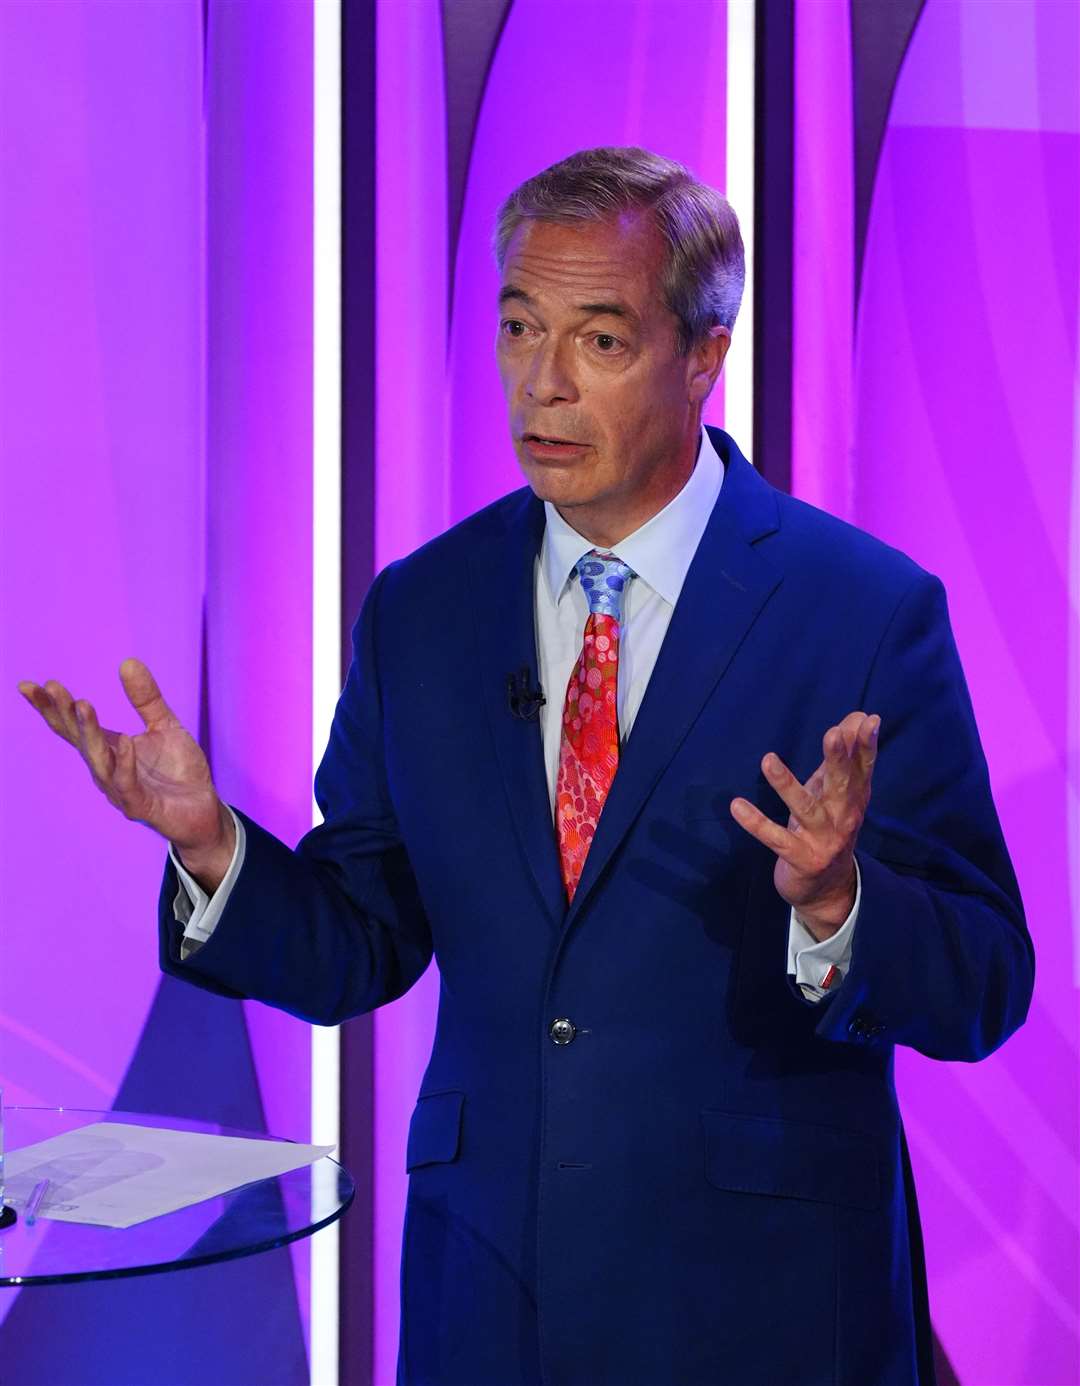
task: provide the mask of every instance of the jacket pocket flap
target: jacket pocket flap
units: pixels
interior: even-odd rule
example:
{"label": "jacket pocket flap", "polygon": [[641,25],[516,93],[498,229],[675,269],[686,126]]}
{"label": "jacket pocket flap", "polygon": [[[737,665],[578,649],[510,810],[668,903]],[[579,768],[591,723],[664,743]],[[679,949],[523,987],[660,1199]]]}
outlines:
{"label": "jacket pocket flap", "polygon": [[407,1171],[426,1164],[454,1161],[458,1154],[464,1093],[459,1091],[444,1091],[420,1097],[411,1118],[408,1137],[406,1165]]}
{"label": "jacket pocket flap", "polygon": [[860,1133],[806,1123],[704,1110],[702,1114],[705,1131],[705,1171],[708,1182],[721,1189],[782,1197],[788,1197],[874,1210],[881,1200],[877,1151],[872,1137]]}

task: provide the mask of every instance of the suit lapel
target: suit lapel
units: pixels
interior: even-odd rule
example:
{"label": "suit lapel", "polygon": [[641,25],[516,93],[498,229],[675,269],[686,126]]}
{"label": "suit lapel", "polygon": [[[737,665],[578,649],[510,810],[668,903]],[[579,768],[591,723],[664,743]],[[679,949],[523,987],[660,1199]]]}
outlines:
{"label": "suit lapel", "polygon": [[751,545],[778,527],[776,497],[726,435],[712,429],[712,437],[725,461],[725,475],[720,493],[688,573],[600,819],[574,899],[565,919],[567,928],[579,914],[592,889],[720,679],[745,636],[780,581],[782,575]]}
{"label": "suit lapel", "polygon": [[538,682],[534,601],[534,569],[544,530],[544,505],[529,493],[520,494],[511,500],[510,516],[504,532],[488,535],[470,554],[473,611],[476,617],[482,693],[514,827],[539,892],[556,928],[567,910],[550,808],[539,719],[524,722],[511,714],[508,699],[508,675],[527,667],[534,685]]}

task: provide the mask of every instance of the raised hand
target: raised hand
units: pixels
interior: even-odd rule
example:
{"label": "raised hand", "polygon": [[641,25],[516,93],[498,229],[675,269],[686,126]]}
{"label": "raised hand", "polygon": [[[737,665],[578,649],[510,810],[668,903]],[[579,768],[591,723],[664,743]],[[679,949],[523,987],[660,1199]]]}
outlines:
{"label": "raised hand", "polygon": [[819,942],[837,931],[851,911],[855,896],[854,848],[869,802],[873,768],[876,757],[880,717],[855,711],[827,731],[823,739],[824,760],[804,786],[774,752],[767,753],[761,763],[765,777],[791,811],[786,829],[778,825],[745,799],[736,797],[729,807],[739,825],[777,854],[773,880],[780,896],[795,908]]}
{"label": "raised hand", "polygon": [[101,728],[91,703],[75,699],[63,685],[51,679],[42,686],[26,681],[18,683],[19,691],[55,732],[79,751],[96,786],[125,817],[145,823],[173,843],[190,871],[211,890],[221,883],[235,844],[232,820],[218,797],[204,753],[167,705],[149,669],[137,659],[126,659],[120,666],[120,678],[128,699],[144,723],[145,730],[134,736]]}

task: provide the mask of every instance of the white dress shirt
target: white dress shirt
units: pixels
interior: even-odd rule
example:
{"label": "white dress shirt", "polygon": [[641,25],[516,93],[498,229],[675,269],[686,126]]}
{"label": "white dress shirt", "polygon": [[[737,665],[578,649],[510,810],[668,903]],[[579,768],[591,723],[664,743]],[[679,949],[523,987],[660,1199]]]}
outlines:
{"label": "white dress shirt", "polygon": [[[625,591],[620,632],[618,715],[621,742],[629,736],[690,565],[722,486],[725,469],[703,426],[695,468],[682,490],[657,514],[612,549],[636,573]],[[589,604],[574,572],[574,564],[594,546],[572,528],[551,503],[545,503],[546,525],[534,579],[534,605],[540,685],[550,693],[542,709],[541,731],[553,821],[564,692],[582,645]],[[836,935],[818,944],[792,909],[789,927],[788,970],[809,1000],[820,1000],[826,993],[825,980],[835,989],[848,969],[861,892],[857,869],[856,900],[850,915]],[[169,849],[181,883],[174,904],[175,918],[185,925],[182,956],[186,956],[211,935],[243,862],[245,837],[242,822],[232,813],[237,835],[236,849],[227,874],[212,897],[208,897]]]}

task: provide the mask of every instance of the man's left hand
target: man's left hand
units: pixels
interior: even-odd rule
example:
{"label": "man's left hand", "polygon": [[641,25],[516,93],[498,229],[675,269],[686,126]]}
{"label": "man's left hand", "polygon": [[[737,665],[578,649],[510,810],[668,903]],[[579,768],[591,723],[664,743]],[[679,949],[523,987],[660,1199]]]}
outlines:
{"label": "man's left hand", "polygon": [[824,734],[822,763],[804,786],[775,753],[765,754],[761,766],[767,780],[791,811],[787,828],[781,827],[744,798],[735,798],[730,805],[732,816],[745,830],[777,854],[774,877],[777,892],[794,909],[818,942],[838,932],[854,905],[856,886],[854,848],[869,803],[872,772],[876,757],[880,717],[855,710]]}

